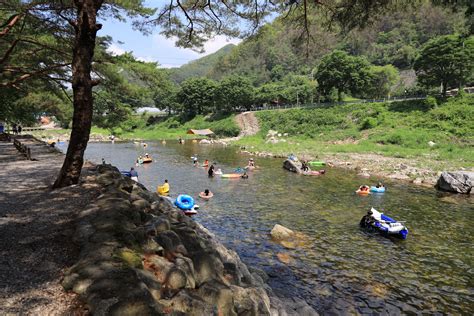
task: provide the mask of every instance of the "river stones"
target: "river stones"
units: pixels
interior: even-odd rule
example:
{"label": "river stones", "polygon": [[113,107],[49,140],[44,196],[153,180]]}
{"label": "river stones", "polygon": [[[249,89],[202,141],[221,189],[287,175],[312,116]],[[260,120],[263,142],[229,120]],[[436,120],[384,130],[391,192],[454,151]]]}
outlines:
{"label": "river stones", "polygon": [[178,268],[173,267],[168,273],[167,275],[164,283],[167,288],[174,289],[174,290],[181,289],[185,287],[187,283],[187,279],[186,274],[185,272]]}
{"label": "river stones", "polygon": [[283,309],[281,313],[272,314],[270,300],[263,288],[254,287],[250,288],[244,288],[232,285],[230,285],[233,294],[234,304],[235,309],[238,315],[287,315]]}
{"label": "river stones", "polygon": [[144,269],[135,269],[135,273],[136,272],[138,277],[146,286],[155,300],[157,300],[161,299],[161,290],[162,286],[155,276],[152,272]]}
{"label": "river stones", "polygon": [[158,244],[164,248],[165,253],[165,257],[171,259],[175,257],[178,252],[182,254],[187,255],[187,251],[178,235],[173,231],[168,230],[160,233],[155,239]]}
{"label": "river stones", "polygon": [[221,276],[223,276],[224,268],[223,264],[216,254],[212,252],[207,251],[203,251],[198,253],[192,254],[191,258],[193,262],[195,273],[196,281],[196,285],[199,286],[204,283],[213,279],[220,279]]}
{"label": "river stones", "polygon": [[152,208],[151,207],[150,203],[146,200],[141,198],[132,202],[132,206],[134,207],[136,211],[145,211],[145,212]]}
{"label": "river stones", "polygon": [[275,240],[287,240],[291,238],[295,235],[295,232],[281,225],[277,224],[275,224],[270,233],[271,237]]}
{"label": "river stones", "polygon": [[289,254],[285,253],[277,253],[277,257],[279,261],[283,263],[288,265],[294,261],[292,257]]}
{"label": "river stones", "polygon": [[175,260],[175,266],[185,273],[187,282],[186,283],[186,287],[189,288],[194,288],[196,287],[195,274],[194,267],[193,263],[191,259],[183,256],[178,256]]}
{"label": "river stones", "polygon": [[363,171],[359,173],[356,175],[363,178],[370,178],[371,175],[367,172],[365,171]]}
{"label": "river stones", "polygon": [[233,294],[231,289],[226,285],[218,281],[214,280],[205,283],[200,286],[198,290],[199,295],[203,298],[203,300],[212,306],[215,306],[219,312],[219,314],[226,315],[237,315],[234,309]]}

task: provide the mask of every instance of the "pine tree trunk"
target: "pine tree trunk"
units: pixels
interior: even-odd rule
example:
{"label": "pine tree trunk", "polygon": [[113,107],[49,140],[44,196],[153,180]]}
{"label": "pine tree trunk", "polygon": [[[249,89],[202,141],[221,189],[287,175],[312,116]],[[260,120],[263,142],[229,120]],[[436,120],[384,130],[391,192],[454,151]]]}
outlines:
{"label": "pine tree trunk", "polygon": [[53,188],[58,188],[67,186],[78,183],[83,165],[83,158],[89,138],[91,128],[92,118],[93,100],[92,89],[95,84],[91,77],[91,71],[95,45],[96,33],[102,27],[96,23],[97,12],[101,7],[103,0],[75,0],[74,2],[77,9],[77,20],[74,26],[75,30],[75,40],[73,48],[72,75],[73,102],[74,110],[72,128],[69,144],[65,159],[59,175],[54,184]]}

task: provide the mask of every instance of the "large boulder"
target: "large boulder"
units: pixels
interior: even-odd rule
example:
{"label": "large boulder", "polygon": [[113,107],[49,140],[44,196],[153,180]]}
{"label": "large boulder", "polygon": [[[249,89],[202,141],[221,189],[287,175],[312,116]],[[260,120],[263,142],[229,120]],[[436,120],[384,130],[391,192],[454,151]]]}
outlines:
{"label": "large boulder", "polygon": [[302,168],[301,162],[297,161],[292,161],[294,160],[286,159],[283,164],[283,168],[288,170],[292,172],[299,173],[297,174],[302,173],[301,166]]}
{"label": "large boulder", "polygon": [[472,190],[474,183],[474,172],[457,171],[459,172],[443,172],[438,180],[436,184],[436,189],[451,192],[467,194],[474,194],[474,190]]}

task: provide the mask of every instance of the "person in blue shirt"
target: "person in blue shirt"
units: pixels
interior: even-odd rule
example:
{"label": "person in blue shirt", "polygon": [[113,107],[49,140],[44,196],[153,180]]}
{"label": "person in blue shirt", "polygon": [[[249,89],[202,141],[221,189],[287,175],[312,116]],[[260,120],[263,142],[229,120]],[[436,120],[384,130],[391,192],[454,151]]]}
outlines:
{"label": "person in blue shirt", "polygon": [[130,171],[130,175],[131,179],[137,182],[139,182],[138,178],[138,174],[136,170],[132,167]]}

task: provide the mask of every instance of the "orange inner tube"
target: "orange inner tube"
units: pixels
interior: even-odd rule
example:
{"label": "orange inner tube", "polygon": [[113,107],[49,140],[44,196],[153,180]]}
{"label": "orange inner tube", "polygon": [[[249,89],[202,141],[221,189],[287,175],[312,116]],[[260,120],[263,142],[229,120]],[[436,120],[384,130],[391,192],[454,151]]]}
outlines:
{"label": "orange inner tube", "polygon": [[204,192],[200,192],[199,195],[200,198],[207,200],[213,197],[213,193],[211,192],[208,193],[210,194],[206,196]]}

